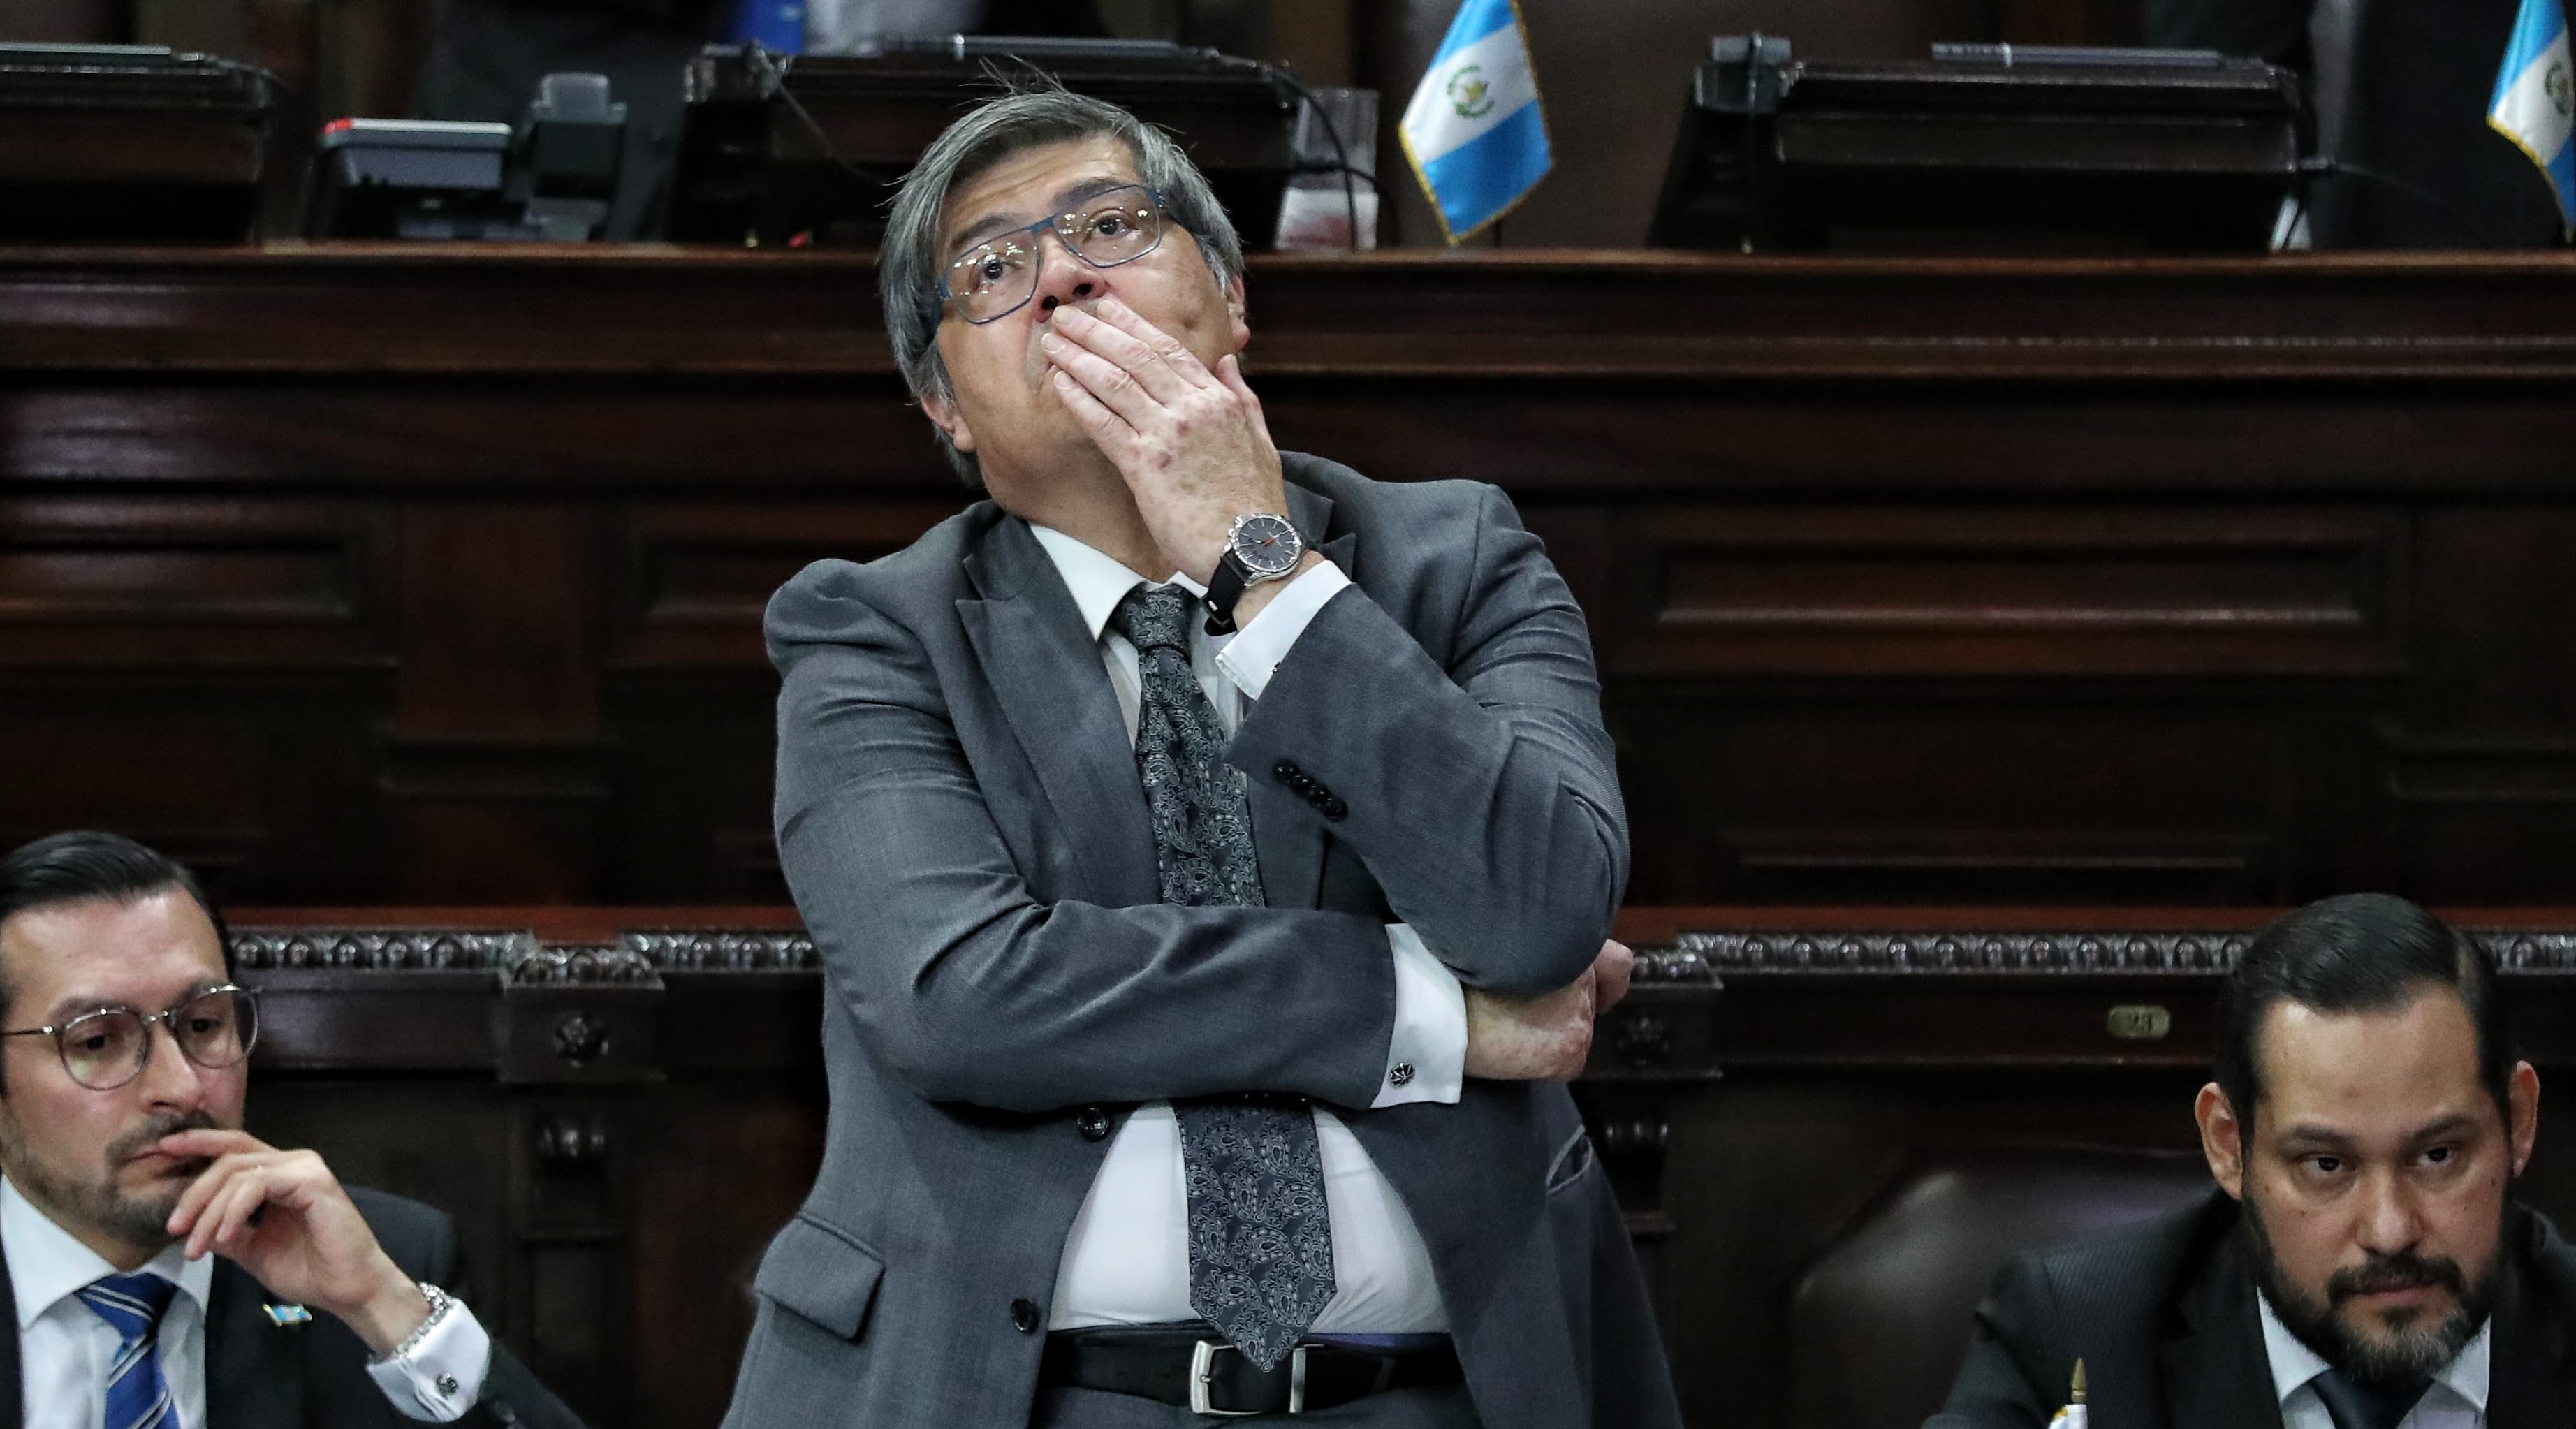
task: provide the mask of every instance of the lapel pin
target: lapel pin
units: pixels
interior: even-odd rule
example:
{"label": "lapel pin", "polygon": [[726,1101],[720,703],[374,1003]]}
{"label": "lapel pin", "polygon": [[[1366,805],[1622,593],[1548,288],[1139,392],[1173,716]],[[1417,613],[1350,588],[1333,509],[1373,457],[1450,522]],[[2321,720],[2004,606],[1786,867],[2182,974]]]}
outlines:
{"label": "lapel pin", "polygon": [[310,1311],[300,1304],[283,1303],[279,1304],[267,1304],[262,1307],[274,1326],[283,1328],[309,1323],[313,1318]]}

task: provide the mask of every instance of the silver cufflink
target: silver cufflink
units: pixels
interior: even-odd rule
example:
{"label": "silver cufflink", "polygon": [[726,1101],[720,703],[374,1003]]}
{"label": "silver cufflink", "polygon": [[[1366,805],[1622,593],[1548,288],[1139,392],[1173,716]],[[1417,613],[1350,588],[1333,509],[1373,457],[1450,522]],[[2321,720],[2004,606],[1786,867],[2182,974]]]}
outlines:
{"label": "silver cufflink", "polygon": [[1409,1085],[1416,1073],[1415,1067],[1409,1062],[1395,1064],[1390,1073],[1390,1083],[1399,1088]]}

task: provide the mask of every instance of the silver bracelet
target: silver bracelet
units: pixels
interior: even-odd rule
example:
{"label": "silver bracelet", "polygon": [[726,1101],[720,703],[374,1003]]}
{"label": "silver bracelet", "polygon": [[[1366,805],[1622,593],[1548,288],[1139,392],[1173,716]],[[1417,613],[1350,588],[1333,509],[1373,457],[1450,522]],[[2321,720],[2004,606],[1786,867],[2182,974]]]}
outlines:
{"label": "silver bracelet", "polygon": [[446,1318],[456,1303],[450,1295],[439,1287],[424,1281],[415,1283],[430,1307],[430,1312],[426,1319],[390,1351],[369,1361],[370,1366],[386,1365],[405,1358]]}

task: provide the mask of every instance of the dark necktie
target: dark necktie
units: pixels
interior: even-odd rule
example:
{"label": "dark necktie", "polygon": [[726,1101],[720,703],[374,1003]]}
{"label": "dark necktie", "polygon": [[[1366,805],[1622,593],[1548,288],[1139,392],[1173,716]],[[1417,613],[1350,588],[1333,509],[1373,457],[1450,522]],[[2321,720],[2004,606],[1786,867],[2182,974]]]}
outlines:
{"label": "dark necktie", "polygon": [[2396,1429],[2429,1388],[2429,1381],[2414,1381],[2407,1387],[2396,1388],[2350,1379],[2339,1370],[2330,1368],[2311,1381],[2338,1429]]}
{"label": "dark necktie", "polygon": [[[1299,1101],[1245,1096],[1176,1103],[1187,1191],[1191,1306],[1261,1369],[1271,1369],[1296,1345],[1332,1295],[1335,1284],[1325,1189],[1312,1113]],[[1265,902],[1254,851],[1243,776],[1224,761],[1228,739],[1190,664],[1185,623],[1195,602],[1184,589],[1138,587],[1123,599],[1107,623],[1135,647],[1139,661],[1139,715],[1135,751],[1155,835],[1162,902],[1186,906],[1262,906]]]}
{"label": "dark necktie", "polygon": [[156,1429],[176,1422],[175,1409],[157,1357],[157,1327],[177,1288],[169,1281],[148,1273],[105,1276],[75,1292],[79,1299],[114,1329],[120,1342],[107,1376],[103,1429]]}

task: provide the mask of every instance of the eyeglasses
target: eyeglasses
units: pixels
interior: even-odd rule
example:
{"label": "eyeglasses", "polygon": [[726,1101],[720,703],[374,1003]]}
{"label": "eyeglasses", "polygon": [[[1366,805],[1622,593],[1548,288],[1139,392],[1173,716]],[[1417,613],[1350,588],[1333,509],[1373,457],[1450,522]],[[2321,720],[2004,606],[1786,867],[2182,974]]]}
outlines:
{"label": "eyeglasses", "polygon": [[256,994],[240,986],[226,985],[201,991],[163,1012],[147,1015],[130,1008],[110,1007],[84,1014],[60,1025],[7,1031],[0,1036],[52,1036],[67,1073],[83,1087],[109,1091],[132,1081],[145,1067],[151,1051],[150,1025],[165,1023],[183,1056],[203,1068],[218,1069],[241,1063],[255,1043],[258,1029]]}
{"label": "eyeglasses", "polygon": [[1145,256],[1158,246],[1166,223],[1162,197],[1144,184],[1114,188],[1085,200],[1081,209],[1037,221],[1017,230],[981,240],[950,260],[937,287],[941,297],[966,322],[977,325],[993,322],[1018,310],[1032,299],[1043,259],[1042,234],[1052,229],[1070,252],[1094,268],[1111,268]]}

